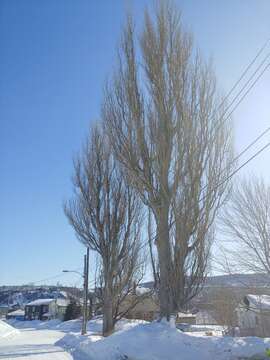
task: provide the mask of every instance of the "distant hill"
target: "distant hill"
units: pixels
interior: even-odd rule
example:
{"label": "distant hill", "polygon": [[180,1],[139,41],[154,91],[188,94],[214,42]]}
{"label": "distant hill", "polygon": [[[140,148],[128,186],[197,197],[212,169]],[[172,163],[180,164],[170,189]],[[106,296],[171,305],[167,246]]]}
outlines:
{"label": "distant hill", "polygon": [[220,287],[218,286],[227,287],[270,287],[270,275],[266,274],[229,274],[231,275],[226,275],[214,276],[208,277],[206,281],[205,286],[210,287]]}
{"label": "distant hill", "polygon": [[0,306],[8,305],[10,309],[22,307],[26,304],[37,299],[52,298],[71,298],[78,299],[81,295],[81,290],[72,288],[65,287],[43,286],[0,286]]}
{"label": "distant hill", "polygon": [[[217,287],[237,287],[241,288],[250,287],[270,287],[270,275],[266,274],[232,274],[228,275],[209,276],[206,280],[205,285],[206,288]],[[153,288],[153,282],[144,282],[146,283],[141,284],[142,287],[146,287]]]}
{"label": "distant hill", "polygon": [[[82,290],[70,287],[42,286],[30,286],[25,285],[21,286],[0,286],[0,306],[9,305],[10,308],[15,308],[22,307],[29,302],[41,298],[71,298],[78,299],[82,297]],[[263,293],[269,293],[265,290],[270,290],[270,275],[264,274],[233,274],[229,275],[212,276],[208,277],[204,286],[204,292],[199,296],[203,296],[210,291],[222,287],[231,288],[235,290],[239,290],[240,293],[245,293],[247,288],[257,288]],[[149,281],[141,284],[140,287],[153,288],[153,282]]]}

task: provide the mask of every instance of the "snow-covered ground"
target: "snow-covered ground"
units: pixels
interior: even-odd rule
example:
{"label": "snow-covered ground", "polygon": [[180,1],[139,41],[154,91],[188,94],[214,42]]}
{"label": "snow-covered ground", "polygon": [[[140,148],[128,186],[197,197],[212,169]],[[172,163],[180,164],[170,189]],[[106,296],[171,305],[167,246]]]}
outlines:
{"label": "snow-covered ground", "polygon": [[43,330],[27,329],[23,329],[15,336],[4,338],[0,338],[0,359],[11,360],[71,360],[73,359],[72,355],[67,352],[61,347],[54,345],[60,338],[64,336],[64,332],[53,330]]}
{"label": "snow-covered ground", "polygon": [[67,349],[69,345],[74,355],[84,354],[88,360],[121,360],[125,359],[136,360],[217,360],[262,359],[270,359],[266,355],[266,351],[270,346],[270,339],[264,339],[252,337],[248,338],[215,337],[213,336],[201,336],[184,333],[165,324],[157,323],[139,324],[128,329],[124,329],[107,338],[102,338],[98,341],[90,336],[85,338],[68,335],[60,340],[59,344]]}
{"label": "snow-covered ground", "polygon": [[[37,320],[31,321],[22,321],[12,320],[2,321],[3,328],[11,330],[17,336],[0,338],[0,359],[4,359],[41,360],[66,360],[70,359],[79,360],[84,360],[89,357],[77,347],[82,341],[93,342],[102,339],[101,333],[102,329],[102,318],[97,318],[88,322],[88,336],[80,336],[81,326],[81,320],[75,320],[63,322],[58,320],[42,321]],[[146,323],[143,321],[120,320],[117,325],[116,330],[122,330],[129,329],[140,323]],[[71,351],[76,348],[75,352]]]}
{"label": "snow-covered ground", "polygon": [[17,329],[11,326],[5,322],[1,320],[0,321],[0,339],[11,337],[16,335],[20,332]]}
{"label": "snow-covered ground", "polygon": [[[10,325],[17,329],[53,330],[61,331],[64,333],[72,333],[76,334],[80,333],[82,324],[80,319],[63,322],[56,320],[43,321],[37,320],[27,321],[11,320],[7,320],[4,322]],[[88,335],[100,335],[102,331],[102,317],[99,316],[87,322],[87,329]],[[116,325],[116,331],[129,329],[140,324],[146,324],[147,322],[143,320],[131,320],[123,319],[118,321]]]}
{"label": "snow-covered ground", "polygon": [[191,333],[184,333],[177,329],[172,327],[165,323],[123,320],[118,323],[116,333],[106,338],[101,337],[102,319],[98,318],[88,322],[88,333],[85,337],[80,335],[81,321],[75,320],[62,323],[55,321],[42,322],[38,321],[23,322],[17,321],[12,324],[20,329],[20,334],[12,338],[0,339],[0,358],[10,359],[37,360],[66,360],[70,359],[79,360],[236,360],[251,359],[255,360],[270,359],[266,354],[266,350],[270,347],[270,339],[254,338],[256,337],[240,338],[195,335]]}

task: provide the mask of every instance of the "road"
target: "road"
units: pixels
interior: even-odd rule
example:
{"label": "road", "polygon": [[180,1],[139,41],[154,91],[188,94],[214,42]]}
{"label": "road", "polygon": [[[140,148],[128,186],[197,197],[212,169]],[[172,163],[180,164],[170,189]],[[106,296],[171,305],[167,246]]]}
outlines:
{"label": "road", "polygon": [[9,338],[0,339],[0,360],[5,359],[6,360],[10,359],[23,360],[72,360],[73,358],[70,354],[66,352],[60,347],[54,345],[57,340],[61,339],[64,335],[62,331],[48,330],[20,329],[20,334]]}

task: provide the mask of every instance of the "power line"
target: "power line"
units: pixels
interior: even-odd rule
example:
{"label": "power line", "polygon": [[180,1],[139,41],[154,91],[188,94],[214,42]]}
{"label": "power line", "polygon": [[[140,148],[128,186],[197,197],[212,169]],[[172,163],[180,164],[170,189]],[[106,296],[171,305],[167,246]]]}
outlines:
{"label": "power line", "polygon": [[[54,280],[55,279],[66,275],[67,274],[62,272],[58,274],[53,276],[42,279],[40,280],[30,282],[34,284],[45,282],[50,280]],[[82,268],[80,267],[79,267],[74,270],[79,270]]]}
{"label": "power line", "polygon": [[[218,126],[219,126],[223,125],[225,121],[227,121],[235,110],[244,99],[247,95],[253,88],[263,75],[270,66],[270,61],[263,69],[261,72],[243,95],[230,112],[222,121]],[[239,92],[233,100],[230,106],[229,107],[234,103],[235,99],[237,99],[240,94],[242,93],[246,86],[247,85],[249,84],[253,77],[252,75],[251,78],[246,82],[244,86]],[[255,72],[254,74],[257,73],[258,68]],[[225,112],[226,113],[228,109],[226,109]],[[268,55],[269,58],[270,54],[270,52]],[[222,119],[223,115],[221,118]]]}
{"label": "power line", "polygon": [[[228,120],[234,111],[252,89],[262,76],[268,68],[270,66],[270,62],[268,63],[262,71],[257,77],[248,89],[227,116],[226,114],[235,102],[247,87],[270,57],[270,51],[263,60],[257,67],[250,77],[248,79],[242,86],[241,88],[234,97],[221,116],[218,122],[214,125],[214,129],[218,126],[217,130]],[[217,111],[223,106],[225,102],[228,98],[228,95],[232,93],[232,90],[225,96],[225,97],[221,103],[219,105],[212,118],[213,119],[216,114]],[[243,73],[240,77],[241,81],[243,78]],[[239,80],[236,82],[237,86],[240,82]],[[236,88],[235,84],[232,89],[235,89]],[[223,117],[226,115],[225,119]],[[248,68],[250,68],[249,65]]]}
{"label": "power line", "polygon": [[35,284],[44,282],[58,278],[65,275],[65,274],[62,273],[51,277],[45,278],[37,281],[31,282],[31,283]]}
{"label": "power line", "polygon": [[254,145],[265,135],[270,131],[270,127],[269,127],[263,131],[259,136],[250,143],[235,157],[232,162],[234,163],[235,162],[246,152]]}
{"label": "power line", "polygon": [[[221,125],[223,125],[225,121],[227,121],[235,110],[240,104],[255,85],[263,75],[270,66],[270,63],[268,63],[261,73],[259,75],[240,99],[234,107],[226,118],[218,125],[218,130]],[[229,164],[228,167],[232,165],[243,155],[254,145],[265,135],[270,131],[270,127],[266,129],[260,134],[260,135],[245,147]],[[201,189],[203,190],[208,186],[206,185]],[[225,172],[225,168],[223,171]],[[246,82],[249,83],[249,82],[250,81]]]}
{"label": "power line", "polygon": [[[246,91],[227,116],[223,119],[223,117],[231,106],[239,96],[249,84],[270,56],[270,51],[253,73],[233,99],[221,117],[221,123],[217,124],[219,128],[226,121],[227,121],[235,110],[240,104],[256,84],[270,66],[270,62],[267,64]],[[248,65],[240,77],[233,86],[219,107],[220,108],[236,88],[263,51],[267,46],[270,40],[268,39],[253,59]],[[256,143],[267,133],[270,131],[270,127],[265,130],[254,140],[235,157],[229,165],[230,166],[234,163]],[[224,179],[222,183],[218,185],[218,187],[228,180],[233,176],[251,161],[263,151],[270,145],[269,143],[257,152],[250,158],[238,168],[229,175],[227,179]],[[152,241],[156,238],[157,234],[155,232],[155,236],[151,235],[149,239],[143,244],[139,247],[139,251],[146,246]],[[204,197],[198,201],[200,202],[206,197]],[[206,188],[205,185],[202,190]]]}
{"label": "power line", "polygon": [[266,40],[266,41],[255,56],[252,60],[247,66],[239,78],[233,86],[229,92],[226,96],[225,99],[227,100],[228,98],[236,88],[241,81],[245,76],[250,69],[268,45],[270,41],[270,38]]}
{"label": "power line", "polygon": [[[238,172],[245,166],[270,146],[270,142],[269,142],[259,150],[246,161],[242,164],[229,175],[213,188],[211,191],[215,190],[222,185],[227,181],[229,180]],[[203,198],[199,199],[199,202],[203,201],[208,195],[207,193]]]}
{"label": "power line", "polygon": [[[215,190],[224,183],[229,180],[245,166],[270,146],[270,142],[269,142],[259,150],[246,161],[242,164],[229,175],[220,183],[215,186],[211,191]],[[149,243],[156,239],[157,235],[157,232],[155,232],[155,236],[151,235],[150,238],[141,245],[138,249],[138,251],[139,251],[146,247]],[[208,194],[203,197],[204,198],[199,199],[199,202],[203,201],[209,194]],[[175,220],[173,220],[172,225],[177,221]]]}
{"label": "power line", "polygon": [[[247,87],[270,57],[270,52],[268,52],[261,63],[257,66],[255,70],[250,76],[230,102],[224,111],[220,118],[214,125],[212,130],[213,131],[213,136],[215,136],[215,132],[219,130],[222,125],[228,120],[234,111],[244,99],[263,75],[270,65],[270,61],[262,71],[257,77],[244,94],[225,118],[224,117],[231,107]],[[270,41],[270,37],[264,44],[258,52],[245,69],[239,78],[235,83],[231,89],[223,99],[216,109],[212,115],[209,120],[214,120],[214,118],[217,114],[218,110],[220,110],[225,103],[229,97],[237,87],[256,61],[268,45]]]}
{"label": "power line", "polygon": [[[232,114],[241,103],[248,94],[254,87],[266,71],[270,66],[270,62],[267,64],[244,93],[227,116],[223,118],[226,113],[241,94],[254,78],[270,56],[270,51],[259,65],[242,87],[234,97],[220,118],[220,122],[217,122],[214,126],[214,131],[217,125],[217,130],[230,118]],[[246,68],[227,95],[225,97],[219,106],[218,109],[223,105],[228,98],[236,88],[241,81],[269,43],[270,39],[268,39],[253,59]],[[254,140],[245,148],[230,162],[229,167],[233,164],[256,143],[268,132],[270,131],[270,127],[265,130]],[[261,151],[259,151],[242,165],[240,166],[238,171],[255,157],[260,154]],[[155,236],[151,236],[146,243],[142,245],[139,249],[144,248],[148,243],[156,238],[157,234]],[[233,174],[229,175],[229,179],[235,174],[235,171]],[[221,186],[227,179],[226,179],[218,186]],[[202,192],[207,186],[206,184],[202,189]],[[203,200],[206,197],[204,196],[199,202]],[[263,151],[268,145],[261,150]]]}

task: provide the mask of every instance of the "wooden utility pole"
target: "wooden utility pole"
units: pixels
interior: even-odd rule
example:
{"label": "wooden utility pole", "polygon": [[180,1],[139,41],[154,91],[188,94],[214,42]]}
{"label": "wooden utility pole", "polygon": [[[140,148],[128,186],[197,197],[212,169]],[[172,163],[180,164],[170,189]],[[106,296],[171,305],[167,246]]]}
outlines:
{"label": "wooden utility pole", "polygon": [[84,271],[83,275],[84,283],[84,288],[83,307],[83,318],[81,334],[84,335],[86,334],[87,330],[88,310],[88,287],[89,267],[89,247],[87,247],[87,252],[85,256],[84,254]]}
{"label": "wooden utility pole", "polygon": [[86,260],[86,290],[85,288],[86,296],[86,306],[85,311],[86,315],[85,317],[86,321],[86,325],[87,327],[88,315],[89,311],[88,310],[88,305],[89,291],[88,287],[89,281],[89,247],[87,247]]}

